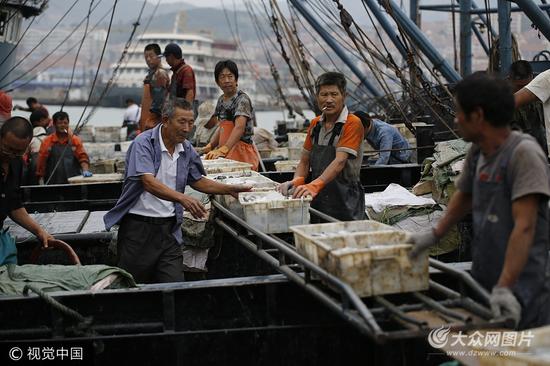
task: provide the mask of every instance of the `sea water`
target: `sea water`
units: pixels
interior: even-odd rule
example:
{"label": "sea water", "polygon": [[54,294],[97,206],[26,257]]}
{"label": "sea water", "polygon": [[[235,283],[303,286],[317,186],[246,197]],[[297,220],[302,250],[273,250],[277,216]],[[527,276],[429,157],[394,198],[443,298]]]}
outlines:
{"label": "sea water", "polygon": [[[89,120],[88,126],[101,127],[122,126],[124,112],[126,108],[116,108],[98,107]],[[285,119],[287,115],[286,110],[273,110],[269,111],[257,111],[256,116],[258,127],[264,128],[272,133],[276,126],[276,121]],[[69,114],[70,122],[70,127],[74,128],[81,117],[84,110],[84,106],[66,106],[62,109]],[[51,115],[61,109],[60,105],[45,105]],[[13,111],[11,116],[22,116],[28,118],[31,113],[22,111]],[[14,100],[12,104],[27,107],[24,100]],[[311,111],[305,111],[307,118],[313,118],[315,114]],[[86,119],[92,108],[88,107],[85,112],[82,120]]]}

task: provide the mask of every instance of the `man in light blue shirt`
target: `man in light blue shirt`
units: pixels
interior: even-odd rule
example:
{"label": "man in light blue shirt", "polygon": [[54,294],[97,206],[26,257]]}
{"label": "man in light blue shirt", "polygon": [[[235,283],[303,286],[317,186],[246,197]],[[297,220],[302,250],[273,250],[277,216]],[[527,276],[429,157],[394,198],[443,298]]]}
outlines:
{"label": "man in light blue shirt", "polygon": [[236,195],[240,192],[250,190],[251,186],[222,184],[204,177],[205,173],[200,158],[187,139],[194,122],[192,105],[183,98],[168,99],[165,103],[162,113],[162,123],[138,136],[129,147],[126,159],[126,170],[123,191],[115,206],[104,217],[105,226],[109,230],[114,224],[119,224],[117,247],[118,266],[132,274],[138,283],[178,282],[184,280],[183,269],[183,259],[180,245],[184,244],[181,231],[184,209],[197,218],[205,217],[206,210],[200,201],[184,194],[186,184],[203,193]]}
{"label": "man in light blue shirt", "polygon": [[366,112],[361,111],[357,111],[353,113],[360,118],[365,129],[365,138],[374,149],[379,151],[379,157],[374,165],[384,165],[409,163],[412,151],[408,150],[410,147],[407,141],[394,126],[380,120],[371,118]]}

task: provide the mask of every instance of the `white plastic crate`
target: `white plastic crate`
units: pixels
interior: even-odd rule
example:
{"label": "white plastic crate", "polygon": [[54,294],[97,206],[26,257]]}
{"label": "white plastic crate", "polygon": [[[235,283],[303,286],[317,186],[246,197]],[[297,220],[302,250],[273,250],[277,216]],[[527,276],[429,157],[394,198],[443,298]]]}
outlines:
{"label": "white plastic crate", "polygon": [[289,133],[287,134],[288,138],[288,147],[291,148],[297,148],[302,149],[304,143],[307,135],[306,133]]}
{"label": "white plastic crate", "polygon": [[279,147],[281,148],[276,148],[271,151],[271,153],[270,157],[273,158],[279,158],[288,159],[289,152],[288,147]]}
{"label": "white plastic crate", "polygon": [[246,172],[251,171],[252,165],[248,163],[241,162],[223,158],[219,158],[214,160],[202,160],[202,164],[207,174],[225,173],[234,172]]}
{"label": "white plastic crate", "polygon": [[372,220],[362,220],[358,221],[351,221],[331,223],[316,224],[290,227],[290,229],[294,234],[294,242],[298,252],[313,262],[318,265],[325,261],[328,251],[325,245],[319,245],[319,239],[329,239],[341,237],[354,233],[363,233],[368,232],[394,230],[392,227]]}
{"label": "white plastic crate", "polygon": [[113,127],[94,127],[94,142],[121,142],[121,128],[112,126]]}
{"label": "white plastic crate", "polygon": [[[272,191],[276,190],[279,184],[264,176],[254,171],[248,171],[250,172],[224,173],[216,174],[207,176],[207,178],[215,180],[221,183],[230,184],[248,184],[253,186],[252,190],[253,192]],[[243,209],[241,205],[237,199],[230,195],[216,195],[215,200],[219,202],[233,213],[242,218],[244,218]]]}
{"label": "white plastic crate", "polygon": [[[405,232],[381,232],[379,233],[351,234],[357,247],[347,247],[335,249],[336,241],[324,239],[320,241],[333,249],[329,251],[326,266],[327,271],[349,284],[360,297],[426,290],[429,286],[429,264],[427,252],[414,259],[409,258],[409,254],[413,245],[405,243]],[[378,235],[379,239],[384,236],[388,238],[385,242],[376,240],[371,244],[369,239],[374,235]]]}
{"label": "white plastic crate", "polygon": [[290,231],[289,226],[301,225],[309,222],[309,209],[311,198],[297,199],[287,198],[277,192],[244,192],[239,194],[239,201],[243,208],[244,218],[249,225],[265,233],[285,233]]}
{"label": "white plastic crate", "polygon": [[288,159],[291,160],[300,160],[302,152],[302,148],[301,147],[299,148],[289,148]]}
{"label": "white plastic crate", "polygon": [[299,160],[279,160],[281,161],[277,161],[273,164],[275,165],[276,171],[296,171],[297,165],[299,164]]}

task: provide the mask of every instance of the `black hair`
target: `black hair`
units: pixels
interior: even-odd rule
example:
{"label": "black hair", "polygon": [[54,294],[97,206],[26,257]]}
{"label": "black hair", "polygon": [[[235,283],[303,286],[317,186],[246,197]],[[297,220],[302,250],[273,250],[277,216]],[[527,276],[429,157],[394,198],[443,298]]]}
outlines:
{"label": "black hair", "polygon": [[134,104],[136,102],[131,98],[129,98],[125,100],[125,102],[126,104],[130,103]]}
{"label": "black hair", "polygon": [[372,120],[372,119],[367,112],[361,111],[356,111],[352,113],[360,119],[365,130],[369,128],[371,124]]}
{"label": "black hair", "polygon": [[154,51],[156,55],[160,55],[162,52],[160,46],[156,43],[152,43],[147,45],[146,45],[144,49],[144,53],[146,51]]}
{"label": "black hair", "polygon": [[31,124],[26,118],[17,116],[18,117],[12,117],[6,120],[3,124],[0,129],[0,137],[6,136],[8,132],[13,133],[17,138],[22,139],[29,139],[33,137],[33,129]]}
{"label": "black hair", "polygon": [[522,80],[534,77],[533,76],[533,71],[531,65],[528,61],[524,60],[518,60],[511,64],[509,74],[510,79],[515,80]]}
{"label": "black hair", "polygon": [[69,121],[69,117],[67,113],[63,111],[59,111],[55,113],[54,113],[52,117],[54,124],[55,122],[60,120],[67,119],[67,121]]}
{"label": "black hair", "polygon": [[31,113],[30,118],[30,122],[34,127],[36,123],[45,118],[48,118],[48,111],[43,108],[39,108],[37,109]]}
{"label": "black hair", "polygon": [[238,80],[239,74],[238,68],[236,63],[234,61],[227,59],[229,60],[223,60],[218,62],[215,66],[214,74],[216,83],[218,80],[219,76],[223,70],[224,69],[226,68],[235,76],[235,80]]}
{"label": "black hair", "polygon": [[26,99],[26,103],[30,108],[32,104],[37,103],[38,103],[38,100],[37,99],[33,97],[30,97]]}
{"label": "black hair", "polygon": [[320,90],[322,86],[332,85],[336,85],[342,94],[345,94],[346,90],[346,81],[345,77],[342,73],[336,72],[327,72],[320,75],[317,79],[315,83],[315,88],[316,94],[319,94]]}
{"label": "black hair", "polygon": [[482,72],[476,72],[466,77],[456,85],[454,92],[457,102],[466,115],[471,114],[475,109],[479,108],[483,111],[485,120],[495,127],[505,127],[510,123],[514,110],[514,96],[511,87],[509,83],[493,75]]}

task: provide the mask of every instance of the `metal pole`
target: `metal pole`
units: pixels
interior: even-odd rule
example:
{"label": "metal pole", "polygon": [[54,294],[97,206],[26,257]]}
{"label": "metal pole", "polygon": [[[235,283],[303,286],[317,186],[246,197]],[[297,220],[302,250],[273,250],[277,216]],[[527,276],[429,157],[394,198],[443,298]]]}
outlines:
{"label": "metal pole", "polygon": [[515,3],[523,10],[525,14],[534,24],[546,38],[548,40],[550,40],[550,20],[544,14],[540,9],[538,5],[531,0],[515,0]]}
{"label": "metal pole", "polygon": [[498,12],[499,34],[500,67],[500,72],[501,76],[505,76],[508,74],[512,61],[512,49],[511,20],[511,5],[509,1],[505,0],[498,0]]}
{"label": "metal pole", "polygon": [[488,54],[489,56],[489,48],[485,41],[484,37],[483,36],[477,28],[473,21],[471,27],[474,33],[480,44],[484,50],[487,56]]}
{"label": "metal pole", "polygon": [[[428,58],[435,68],[440,71],[443,76],[448,82],[455,83],[461,79],[460,76],[442,56],[421,31],[405,14],[393,0],[387,0],[387,3],[396,20],[417,46]],[[385,0],[378,0],[381,5],[384,5]]]}
{"label": "metal pole", "polygon": [[471,74],[472,70],[472,23],[470,11],[471,9],[471,0],[460,0],[460,72],[462,77],[466,77],[466,76]]}
{"label": "metal pole", "polygon": [[[454,9],[458,9],[462,7],[456,5],[450,6],[452,5],[423,5],[419,7],[422,10],[442,12],[450,12]],[[482,8],[478,8],[472,7],[469,14],[477,14],[475,15],[490,13],[497,13],[499,8],[487,8],[489,9]],[[550,8],[550,4],[545,4],[541,5],[538,5],[538,9],[548,11]],[[517,12],[524,11],[520,7],[511,7],[511,12]]]}
{"label": "metal pole", "polygon": [[350,58],[349,58],[344,50],[325,29],[309,11],[304,5],[302,0],[289,0],[292,4],[323,39],[350,69],[359,79],[369,93],[376,97],[381,97],[382,95],[368,80],[365,75]]}
{"label": "metal pole", "polygon": [[[478,7],[474,0],[471,0],[471,14],[477,14],[479,18],[482,22],[488,29],[491,33],[494,38],[498,35],[494,30],[489,24],[487,19],[485,15],[485,9]],[[422,10],[438,11],[451,12],[451,5],[421,5],[419,8]],[[496,12],[496,9],[493,10]]]}
{"label": "metal pole", "polygon": [[[483,9],[474,9],[469,13],[474,14],[485,14],[487,10]],[[513,6],[515,7],[511,7],[511,12],[522,12],[523,10],[519,7]],[[550,7],[550,5],[546,4],[548,5],[540,5],[537,7],[541,10],[548,10]],[[498,12],[498,8],[489,8],[488,11],[490,13],[496,13]]]}
{"label": "metal pole", "polygon": [[[545,0],[541,0],[541,2],[545,5],[547,5],[547,1]],[[546,11],[549,17],[550,17],[550,10],[547,9]]]}
{"label": "metal pole", "polygon": [[[480,13],[482,14],[478,14],[479,19],[482,21],[487,28],[490,33],[491,31],[491,34],[493,38],[497,37],[497,34],[492,26],[489,22],[487,18],[484,14],[485,13]],[[472,9],[476,10],[479,9],[475,1],[476,0],[471,0],[472,8]]]}
{"label": "metal pole", "polygon": [[[395,30],[395,29],[389,21],[386,15],[381,11],[379,6],[376,0],[365,0],[366,4],[373,14],[383,29],[391,40],[402,56],[402,57],[406,59],[408,55],[406,50],[401,40]],[[411,5],[415,0],[411,0]]]}
{"label": "metal pole", "polygon": [[411,20],[420,28],[421,28],[420,21],[421,21],[420,17],[419,6],[419,0],[410,0],[410,10],[409,15]]}

